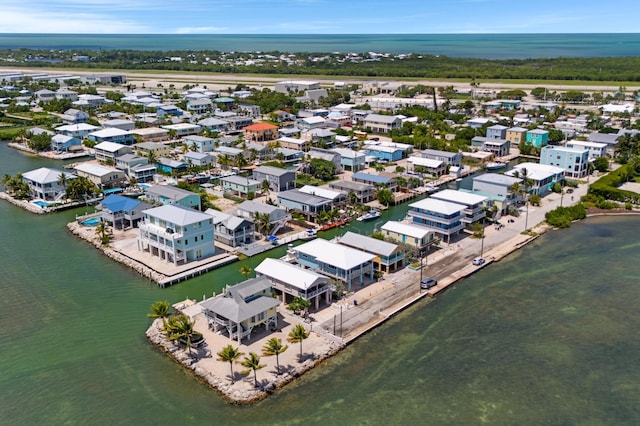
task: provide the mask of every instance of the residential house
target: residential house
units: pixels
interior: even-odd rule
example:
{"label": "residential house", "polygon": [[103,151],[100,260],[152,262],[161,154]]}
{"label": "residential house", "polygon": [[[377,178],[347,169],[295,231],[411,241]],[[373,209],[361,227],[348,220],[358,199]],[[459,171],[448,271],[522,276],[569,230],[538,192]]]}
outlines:
{"label": "residential house", "polygon": [[51,149],[57,153],[66,152],[77,149],[82,149],[82,142],[80,139],[70,136],[58,134],[51,137]]}
{"label": "residential house", "polygon": [[177,138],[181,138],[185,136],[194,135],[199,134],[202,128],[199,125],[187,123],[179,123],[177,124],[173,124],[161,126],[163,129],[168,130],[170,134],[173,132]]}
{"label": "residential house", "polygon": [[294,211],[303,214],[307,219],[311,220],[317,216],[317,214],[323,211],[331,211],[334,207],[333,200],[322,196],[303,192],[297,189],[293,189],[287,191],[279,192],[277,196],[277,204],[289,211]]}
{"label": "residential house", "polygon": [[476,136],[471,140],[471,145],[480,151],[492,153],[496,157],[503,157],[509,155],[511,143],[508,140],[504,139],[491,138],[487,137]]}
{"label": "residential house", "polygon": [[127,227],[131,228],[136,227],[143,217],[143,212],[153,207],[149,204],[130,197],[123,196],[116,194],[111,194],[106,197],[100,202],[101,212],[101,217],[104,222],[110,223],[112,228],[116,229],[118,228],[123,229]]}
{"label": "residential house", "polygon": [[333,181],[329,183],[329,188],[342,192],[347,194],[347,200],[349,200],[350,192],[354,194],[358,202],[362,204],[375,200],[376,196],[375,187],[372,185],[353,181],[339,180],[337,181]]}
{"label": "residential house", "polygon": [[202,98],[198,99],[192,100],[187,101],[186,108],[190,113],[195,114],[203,114],[211,111],[213,107],[213,104],[211,100],[207,98]]}
{"label": "residential house", "polygon": [[215,162],[215,157],[212,156],[206,153],[194,152],[188,152],[183,155],[183,160],[191,166],[208,167],[212,166]]}
{"label": "residential house", "polygon": [[55,130],[56,133],[74,137],[81,139],[86,138],[90,133],[100,129],[99,127],[95,126],[85,123],[79,123],[77,124],[70,124],[57,127]]}
{"label": "residential house", "polygon": [[145,190],[144,199],[149,200],[156,205],[175,205],[199,210],[201,205],[200,195],[187,190],[167,185],[153,185]]}
{"label": "residential house", "polygon": [[37,101],[40,101],[46,103],[51,101],[55,99],[56,92],[46,89],[42,89],[37,91],[33,94],[36,96]]}
{"label": "residential house", "polygon": [[412,224],[424,226],[435,233],[447,238],[448,243],[450,240],[451,236],[465,228],[466,224],[462,222],[464,206],[460,204],[436,199],[429,197],[416,202],[409,205],[408,216]]}
{"label": "residential house", "polygon": [[179,175],[186,172],[189,166],[187,162],[174,160],[170,158],[161,157],[156,160],[156,168],[160,171],[172,175],[177,174]]}
{"label": "residential house", "polygon": [[310,138],[313,144],[319,147],[324,147],[329,148],[335,146],[336,137],[336,133],[328,129],[319,128],[309,130],[304,133],[304,137]]}
{"label": "residential house", "polygon": [[297,163],[304,158],[305,152],[292,149],[278,147],[274,149],[274,154],[275,158],[282,162],[286,164],[290,164]]}
{"label": "residential house", "polygon": [[502,214],[507,213],[509,205],[516,205],[521,198],[520,194],[513,192],[514,185],[517,184],[522,188],[522,179],[502,174],[492,173],[485,173],[472,178],[472,192],[485,196],[490,199]]}
{"label": "residential house", "polygon": [[138,250],[172,263],[176,266],[180,263],[184,264],[209,257],[215,254],[213,219],[210,215],[177,205],[165,205],[143,211],[143,220],[140,224],[137,240]]}
{"label": "residential house", "polygon": [[281,138],[282,137],[287,137],[296,138],[300,137],[301,133],[301,129],[299,129],[295,127],[291,128],[279,128],[278,132]]}
{"label": "residential house", "polygon": [[431,194],[430,198],[458,204],[464,207],[461,218],[460,219],[463,224],[469,225],[480,221],[484,219],[486,215],[485,211],[485,207],[490,207],[488,198],[481,195],[450,189],[447,189]]}
{"label": "residential house", "polygon": [[197,124],[204,128],[208,129],[209,131],[216,132],[223,132],[227,130],[229,126],[229,122],[228,121],[213,117],[209,117],[198,121]]}
{"label": "residential house", "polygon": [[218,333],[225,329],[230,339],[235,340],[240,344],[243,338],[250,339],[254,328],[263,325],[268,329],[277,327],[277,308],[279,301],[271,296],[272,292],[271,283],[266,277],[253,278],[230,287],[225,287],[224,292],[200,303],[210,328]]}
{"label": "residential house", "polygon": [[528,130],[526,128],[518,127],[512,127],[506,130],[505,139],[509,141],[513,145],[518,147],[521,143],[526,141],[526,134]]}
{"label": "residential house", "polygon": [[525,182],[521,185],[524,190],[527,187],[529,193],[543,196],[549,193],[555,184],[563,182],[565,169],[560,167],[535,163],[525,162],[517,165],[511,170],[505,172],[506,175],[526,179],[530,181],[532,185],[525,185]]}
{"label": "residential house", "polygon": [[395,221],[388,221],[381,227],[380,231],[385,238],[417,249],[420,253],[425,253],[429,246],[435,243],[435,233],[424,226],[416,225]]}
{"label": "residential house", "polygon": [[332,150],[340,155],[340,169],[355,172],[362,170],[365,168],[366,155],[360,152],[351,149],[343,148],[333,148]]}
{"label": "residential house", "polygon": [[266,179],[269,183],[270,189],[277,192],[284,191],[295,188],[296,186],[296,175],[295,171],[269,166],[260,166],[253,170],[252,175],[253,179],[261,183]]}
{"label": "residential house", "polygon": [[357,172],[352,175],[352,181],[366,184],[371,185],[375,187],[379,186],[384,188],[389,189],[395,192],[397,186],[396,181],[393,177],[389,176],[373,174],[362,172]]}
{"label": "residential house", "polygon": [[258,105],[248,104],[240,104],[236,107],[241,116],[242,115],[247,116],[253,118],[257,118],[261,116],[260,108]]}
{"label": "residential house", "polygon": [[102,142],[94,146],[96,160],[101,162],[106,163],[116,164],[116,158],[126,154],[131,154],[133,149],[129,146],[113,142]]}
{"label": "residential house", "polygon": [[61,117],[64,123],[69,125],[74,124],[78,124],[85,123],[89,120],[90,116],[85,112],[81,110],[75,109],[67,109]]}
{"label": "residential house", "polygon": [[318,148],[312,147],[308,153],[308,156],[312,159],[320,159],[331,162],[335,167],[335,174],[342,172],[341,158],[340,154],[332,150]]}
{"label": "residential house", "polygon": [[342,236],[336,239],[337,243],[374,255],[373,264],[374,269],[384,273],[388,273],[393,272],[404,266],[405,262],[405,253],[398,245],[349,231]]}
{"label": "residential house", "polygon": [[126,154],[115,158],[115,164],[116,168],[124,171],[131,180],[135,179],[136,183],[144,183],[152,181],[156,172],[155,166],[149,163],[147,158],[138,156],[134,154]]}
{"label": "residential house", "polygon": [[120,170],[96,164],[86,163],[81,163],[73,167],[79,177],[84,177],[88,179],[101,189],[119,188],[123,186],[127,180],[125,173]]}
{"label": "residential house", "polygon": [[102,125],[106,128],[114,128],[129,132],[133,131],[135,128],[135,122],[130,120],[122,119],[111,119],[103,122]]}
{"label": "residential house", "polygon": [[245,137],[246,140],[254,141],[256,142],[273,140],[279,137],[278,131],[278,127],[274,125],[267,123],[257,123],[244,127]]}
{"label": "residential house", "polygon": [[214,151],[216,147],[216,140],[212,138],[196,135],[191,135],[183,138],[184,142],[190,150],[195,151],[202,153]]}
{"label": "residential house", "polygon": [[105,97],[101,95],[84,94],[80,94],[77,101],[72,102],[72,105],[77,107],[84,108],[93,108],[91,109],[97,108],[103,105],[107,102]]}
{"label": "residential house", "polygon": [[168,130],[156,127],[149,127],[145,128],[135,129],[130,132],[134,135],[134,138],[138,139],[142,142],[160,142],[168,139],[169,135]]}
{"label": "residential house", "polygon": [[535,129],[527,131],[526,136],[526,143],[532,145],[536,147],[540,147],[548,145],[549,132],[546,130],[538,129]]}
{"label": "residential house", "polygon": [[506,133],[508,129],[508,127],[501,125],[494,125],[486,128],[486,137],[490,139],[506,139]]}
{"label": "residential house", "polygon": [[224,177],[220,179],[220,181],[222,186],[223,192],[233,192],[242,195],[247,196],[251,193],[255,194],[260,191],[261,187],[261,181],[251,179],[247,177],[236,175]]}
{"label": "residential house", "polygon": [[257,214],[268,214],[272,225],[276,225],[280,223],[285,223],[290,217],[284,209],[272,205],[249,200],[247,200],[238,205],[236,213],[239,216],[253,220]]}
{"label": "residential house", "polygon": [[589,150],[581,148],[571,148],[559,146],[548,145],[542,148],[540,156],[540,164],[560,167],[565,170],[565,176],[576,178],[582,178],[586,177],[589,171]]}
{"label": "residential house", "polygon": [[589,161],[592,161],[600,157],[607,157],[607,145],[603,143],[592,142],[571,140],[566,143],[567,148],[579,149],[583,149],[589,151]]}
{"label": "residential house", "polygon": [[409,171],[415,174],[421,174],[425,173],[434,177],[439,177],[447,173],[447,167],[450,166],[443,161],[429,158],[410,156],[406,162],[411,166]]}
{"label": "residential house", "polygon": [[[239,116],[235,115],[229,116],[223,116],[222,118],[228,123],[226,131],[242,131],[247,127],[253,125],[253,118],[244,116]],[[277,135],[271,138],[275,139]],[[217,112],[216,115],[220,115]]]}
{"label": "residential house", "polygon": [[79,100],[78,93],[67,88],[63,87],[64,88],[59,88],[55,93],[55,98],[59,100],[69,100],[72,102]]}
{"label": "residential house", "polygon": [[64,175],[67,182],[77,177],[73,173],[43,167],[22,173],[22,181],[28,184],[30,191],[31,198],[47,201],[58,201],[66,197],[66,185],[62,184],[61,176]]}
{"label": "residential house", "polygon": [[311,145],[311,141],[309,140],[295,138],[289,137],[280,137],[277,141],[280,147],[306,152],[310,149]]}
{"label": "residential house", "polygon": [[136,154],[140,156],[149,157],[150,153],[156,158],[169,157],[171,149],[169,145],[153,142],[143,142],[134,145],[133,148]]}
{"label": "residential house", "polygon": [[353,284],[359,284],[363,286],[367,275],[370,281],[374,279],[374,274],[373,261],[376,256],[356,249],[328,241],[322,238],[318,238],[311,241],[291,249],[295,255],[298,263],[302,266],[345,283],[350,292]]}
{"label": "residential house", "polygon": [[302,130],[308,130],[322,128],[326,126],[326,121],[323,117],[319,116],[311,116],[307,117],[303,117],[299,118],[296,122],[296,127]]}
{"label": "residential house", "polygon": [[462,161],[462,154],[459,152],[452,152],[430,149],[426,149],[422,151],[420,155],[424,158],[441,161],[448,165],[453,166],[460,166]]}
{"label": "residential house", "polygon": [[287,94],[292,93],[301,93],[308,90],[315,90],[320,88],[319,82],[312,81],[294,80],[288,81],[282,81],[275,84],[274,91],[281,93]]}
{"label": "residential house", "polygon": [[135,142],[135,137],[131,132],[119,129],[120,128],[106,128],[99,130],[95,131],[88,134],[88,139],[96,143],[106,142],[110,142],[119,144],[124,145],[133,145]]}
{"label": "residential house", "polygon": [[274,290],[280,293],[282,302],[286,303],[288,294],[290,300],[296,297],[300,297],[312,303],[316,310],[320,307],[320,299],[324,298],[325,304],[330,305],[332,298],[332,292],[329,282],[329,278],[310,269],[306,269],[279,259],[270,258],[266,258],[259,265],[255,267],[256,276],[265,278],[269,280]]}
{"label": "residential house", "polygon": [[161,118],[168,116],[176,116],[178,117],[183,115],[184,111],[178,107],[174,105],[168,104],[162,104],[157,106],[156,111],[156,115]]}
{"label": "residential house", "polygon": [[364,119],[364,126],[374,133],[388,133],[395,129],[398,129],[402,127],[402,119],[398,116],[394,116],[375,114],[368,114]]}
{"label": "residential house", "polygon": [[212,209],[207,209],[205,212],[213,217],[214,230],[215,240],[230,247],[238,247],[245,244],[251,244],[255,239],[255,225],[253,221],[249,219],[232,215]]}

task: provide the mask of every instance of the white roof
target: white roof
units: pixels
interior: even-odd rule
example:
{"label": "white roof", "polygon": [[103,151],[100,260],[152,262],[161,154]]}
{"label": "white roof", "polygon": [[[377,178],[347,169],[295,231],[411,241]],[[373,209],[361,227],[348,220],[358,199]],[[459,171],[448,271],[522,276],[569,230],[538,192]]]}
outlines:
{"label": "white roof", "polygon": [[101,177],[115,172],[122,173],[120,170],[109,168],[101,165],[89,163],[84,163],[74,166],[75,170],[83,172],[93,176]]}
{"label": "white roof", "polygon": [[527,168],[527,177],[536,181],[540,181],[548,178],[554,175],[562,174],[564,173],[564,169],[560,167],[553,166],[540,164],[536,163],[525,162],[517,165],[511,170],[507,171],[505,174],[513,177],[517,170],[520,174],[523,169]]}
{"label": "white roof", "polygon": [[415,165],[427,167],[432,168],[436,168],[440,167],[443,163],[443,161],[426,158],[412,156],[408,158],[408,162],[409,162]]}
{"label": "white roof", "polygon": [[174,205],[166,205],[142,211],[146,214],[177,225],[183,226],[204,221],[213,221],[212,216],[193,209]]}
{"label": "white roof", "polygon": [[307,117],[300,120],[310,124],[316,124],[323,123],[326,121],[323,117],[317,116],[313,116],[311,117]]}
{"label": "white roof", "polygon": [[301,145],[302,144],[309,143],[309,141],[303,139],[288,137],[282,137],[277,140],[284,142]]}
{"label": "white roof", "polygon": [[199,125],[187,123],[177,123],[179,124],[174,124],[162,126],[162,128],[169,130],[182,130],[195,129],[199,129],[200,127]]}
{"label": "white roof", "polygon": [[315,257],[318,261],[344,270],[348,270],[372,260],[377,256],[338,244],[330,242],[321,238],[318,238],[307,243],[301,245],[295,248],[296,251]]}
{"label": "white roof", "polygon": [[102,142],[96,145],[95,145],[94,149],[102,151],[111,152],[116,152],[121,149],[124,148],[129,148],[125,145],[119,144],[120,143],[108,142]]}
{"label": "white roof", "polygon": [[371,253],[384,256],[391,256],[398,247],[398,245],[367,236],[361,235],[361,234],[348,231],[341,237],[335,239],[338,243]]}
{"label": "white roof", "polygon": [[58,182],[61,174],[64,173],[69,178],[75,178],[76,176],[70,173],[61,171],[59,170],[42,167],[42,168],[37,169],[26,172],[22,174],[23,178],[31,181],[44,184],[47,183],[54,183]]}
{"label": "white roof", "polygon": [[487,197],[482,196],[474,194],[467,193],[455,190],[450,189],[446,189],[435,193],[430,196],[432,198],[439,199],[445,201],[450,201],[458,204],[467,205],[473,205],[487,201]]}
{"label": "white roof", "polygon": [[321,197],[333,200],[343,194],[340,192],[318,187],[309,185],[306,185],[299,189],[299,191],[304,193]]}
{"label": "white roof", "polygon": [[78,124],[73,124],[60,126],[55,129],[55,131],[59,132],[64,131],[90,131],[99,129],[100,128],[86,123],[80,123]]}
{"label": "white roof", "polygon": [[449,215],[462,211],[466,207],[460,204],[441,200],[429,197],[411,204],[408,206],[411,208],[426,210],[433,212]]}
{"label": "white roof", "polygon": [[299,289],[306,290],[313,285],[315,285],[318,280],[327,281],[328,278],[309,269],[304,269],[279,259],[267,258],[255,268],[255,272],[273,279],[293,286]]}
{"label": "white roof", "polygon": [[357,151],[351,149],[343,148],[335,148],[331,150],[337,153],[342,157],[345,158],[356,158],[365,157],[365,154],[363,154]]}
{"label": "white roof", "polygon": [[93,132],[90,133],[90,136],[98,137],[102,138],[119,136],[123,136],[131,134],[129,131],[125,131],[121,129],[113,127],[111,128],[107,128],[103,129]]}
{"label": "white roof", "polygon": [[568,141],[566,145],[567,147],[574,146],[590,147],[594,148],[603,149],[607,147],[607,144],[603,143],[593,142],[584,141],[570,140],[572,141]]}
{"label": "white roof", "polygon": [[413,225],[395,221],[387,221],[380,229],[385,230],[392,232],[412,237],[421,239],[428,235],[432,231],[425,227],[417,225]]}

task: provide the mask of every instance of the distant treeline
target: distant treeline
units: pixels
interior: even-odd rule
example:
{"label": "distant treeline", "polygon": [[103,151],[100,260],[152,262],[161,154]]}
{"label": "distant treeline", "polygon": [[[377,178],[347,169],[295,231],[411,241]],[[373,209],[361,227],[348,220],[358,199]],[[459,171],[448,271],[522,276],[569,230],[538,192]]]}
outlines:
{"label": "distant treeline", "polygon": [[283,60],[287,55],[282,52],[263,52],[259,53],[241,52],[229,53],[214,51],[147,51],[125,50],[83,51],[55,51],[18,49],[20,50],[0,50],[0,66],[56,67],[65,68],[183,71],[194,71],[205,72],[345,76],[375,78],[426,78],[563,80],[598,81],[640,81],[640,57],[576,58],[547,58],[516,60],[492,60],[423,55],[393,56],[372,58],[366,53],[354,58],[340,54],[318,53],[296,53],[294,60]]}

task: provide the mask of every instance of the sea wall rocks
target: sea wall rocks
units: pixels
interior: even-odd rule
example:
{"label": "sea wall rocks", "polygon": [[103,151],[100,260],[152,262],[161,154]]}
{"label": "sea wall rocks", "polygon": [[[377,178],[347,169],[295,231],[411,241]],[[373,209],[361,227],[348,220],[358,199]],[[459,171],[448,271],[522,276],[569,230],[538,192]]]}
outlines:
{"label": "sea wall rocks", "polygon": [[12,197],[5,192],[0,192],[0,198],[9,202],[30,212],[36,214],[47,214],[55,210],[51,208],[43,208],[25,200],[18,200]]}

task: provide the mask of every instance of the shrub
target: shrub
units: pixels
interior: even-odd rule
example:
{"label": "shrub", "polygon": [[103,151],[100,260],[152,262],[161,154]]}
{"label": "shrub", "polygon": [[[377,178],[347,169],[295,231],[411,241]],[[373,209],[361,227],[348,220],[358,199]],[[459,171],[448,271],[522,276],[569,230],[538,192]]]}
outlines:
{"label": "shrub", "polygon": [[568,228],[572,221],[586,218],[586,211],[585,207],[582,203],[576,204],[578,205],[567,207],[559,207],[545,214],[545,219],[548,224],[557,228]]}

